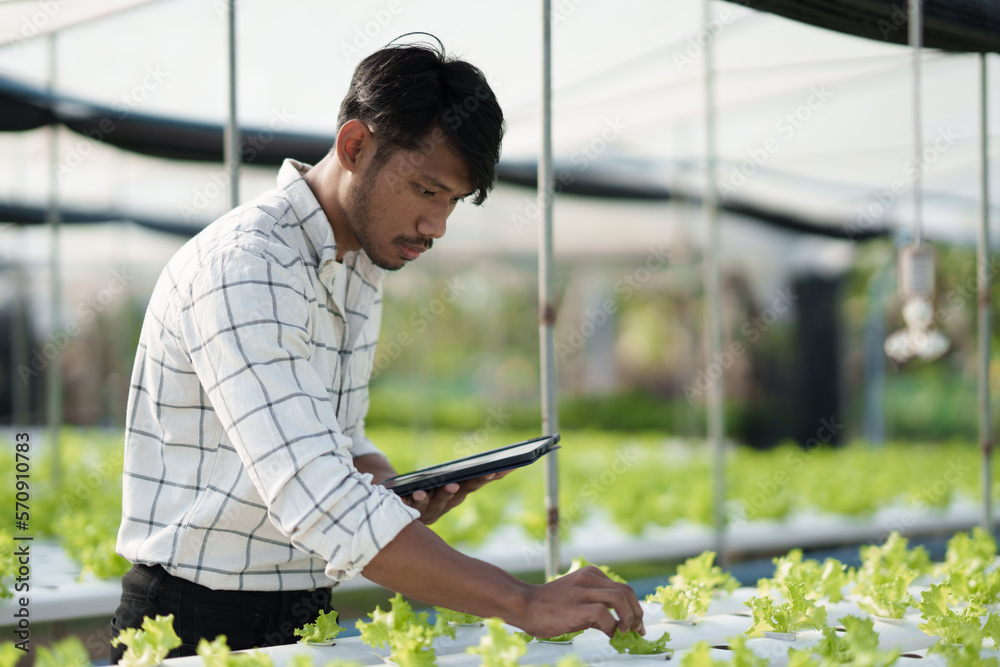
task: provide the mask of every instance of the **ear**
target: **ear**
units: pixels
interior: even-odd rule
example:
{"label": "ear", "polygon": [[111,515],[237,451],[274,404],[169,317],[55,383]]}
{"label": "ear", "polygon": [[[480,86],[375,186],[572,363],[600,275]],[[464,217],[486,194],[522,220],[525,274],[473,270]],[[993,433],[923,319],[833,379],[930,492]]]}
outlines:
{"label": "ear", "polygon": [[337,160],[344,169],[352,173],[357,171],[363,158],[370,157],[369,153],[374,153],[374,140],[371,131],[365,123],[356,118],[345,123],[338,133],[335,145]]}

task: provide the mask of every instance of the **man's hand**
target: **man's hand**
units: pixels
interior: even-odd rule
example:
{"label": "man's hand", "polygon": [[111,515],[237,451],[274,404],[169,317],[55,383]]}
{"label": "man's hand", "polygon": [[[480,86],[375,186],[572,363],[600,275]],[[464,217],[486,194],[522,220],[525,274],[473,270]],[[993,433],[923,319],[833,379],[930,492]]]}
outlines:
{"label": "man's hand", "polygon": [[421,512],[420,521],[428,526],[433,523],[444,514],[463,502],[466,496],[491,481],[501,478],[511,471],[504,471],[499,473],[491,474],[472,479],[459,483],[452,483],[427,491],[419,490],[410,495],[402,498],[403,502]]}
{"label": "man's hand", "polygon": [[611,580],[595,566],[588,566],[543,585],[528,584],[490,564],[466,556],[449,547],[438,535],[417,520],[408,525],[370,561],[362,574],[372,582],[426,603],[485,617],[497,616],[535,636],[546,637],[594,627],[611,636],[617,628],[644,633],[641,608],[632,587]]}
{"label": "man's hand", "polygon": [[[643,613],[632,587],[611,580],[596,566],[588,566],[535,588],[528,594],[527,611],[523,618],[512,622],[535,637],[550,637],[569,632],[595,627],[609,636],[613,636],[617,628],[623,631],[635,630],[644,635],[645,629],[642,621]],[[617,619],[609,609],[614,609]]]}

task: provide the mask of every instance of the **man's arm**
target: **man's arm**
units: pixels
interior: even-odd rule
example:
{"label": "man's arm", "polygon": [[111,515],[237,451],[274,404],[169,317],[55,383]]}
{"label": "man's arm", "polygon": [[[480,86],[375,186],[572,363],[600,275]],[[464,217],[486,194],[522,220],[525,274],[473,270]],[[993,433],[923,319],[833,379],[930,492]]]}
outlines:
{"label": "man's arm", "polygon": [[[531,585],[517,579],[499,568],[457,552],[421,523],[413,522],[401,531],[363,570],[363,575],[373,582],[423,602],[485,617],[497,616],[535,636],[548,637],[588,628],[596,628],[611,636],[616,629],[644,631],[641,608],[634,592],[629,586],[612,581],[595,567],[587,567],[543,585]],[[618,620],[610,613],[609,608],[614,610]]]}

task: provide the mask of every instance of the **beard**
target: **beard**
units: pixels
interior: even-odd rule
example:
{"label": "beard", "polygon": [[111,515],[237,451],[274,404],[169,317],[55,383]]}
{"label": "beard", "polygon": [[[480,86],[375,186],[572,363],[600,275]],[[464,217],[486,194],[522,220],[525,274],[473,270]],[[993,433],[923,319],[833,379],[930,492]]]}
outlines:
{"label": "beard", "polygon": [[407,261],[398,255],[397,244],[403,244],[415,247],[429,249],[433,242],[430,238],[402,235],[396,236],[386,248],[379,248],[376,229],[381,225],[375,217],[373,196],[377,174],[370,165],[357,189],[352,190],[348,196],[344,214],[349,227],[354,233],[362,250],[374,265],[387,271],[394,271],[403,267]]}

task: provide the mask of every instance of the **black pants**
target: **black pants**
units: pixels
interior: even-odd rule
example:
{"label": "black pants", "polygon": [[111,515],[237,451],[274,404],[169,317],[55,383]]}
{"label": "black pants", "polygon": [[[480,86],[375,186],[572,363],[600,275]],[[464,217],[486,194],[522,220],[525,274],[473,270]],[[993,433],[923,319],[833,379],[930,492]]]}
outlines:
{"label": "black pants", "polygon": [[[161,566],[134,565],[123,577],[121,602],[111,623],[111,636],[115,638],[122,629],[140,627],[145,616],[174,614],[174,629],[183,642],[180,647],[170,652],[169,658],[195,655],[198,642],[202,638],[212,641],[220,634],[224,634],[231,649],[236,650],[293,643],[297,641],[294,630],[315,620],[320,611],[331,611],[331,588],[294,591],[217,591],[168,574]],[[111,664],[118,664],[126,647],[111,647]]]}

